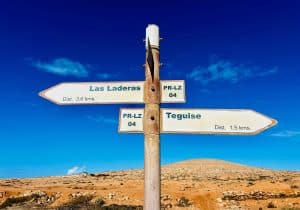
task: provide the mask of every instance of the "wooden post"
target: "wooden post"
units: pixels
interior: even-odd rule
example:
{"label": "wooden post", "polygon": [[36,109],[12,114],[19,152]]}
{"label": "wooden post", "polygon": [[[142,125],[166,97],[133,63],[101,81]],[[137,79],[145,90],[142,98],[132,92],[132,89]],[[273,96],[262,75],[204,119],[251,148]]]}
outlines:
{"label": "wooden post", "polygon": [[[160,37],[159,36],[159,26],[151,24],[146,28],[146,40],[145,38],[147,52],[146,52],[145,75],[146,77],[144,87],[144,102],[145,100],[144,119],[143,123],[144,129],[144,137],[145,135],[144,144],[144,210],[160,210],[160,204],[161,184],[160,179],[161,175],[160,158],[160,92],[160,84],[159,69],[160,65],[159,44]],[[152,71],[151,75],[151,68],[153,67]]]}

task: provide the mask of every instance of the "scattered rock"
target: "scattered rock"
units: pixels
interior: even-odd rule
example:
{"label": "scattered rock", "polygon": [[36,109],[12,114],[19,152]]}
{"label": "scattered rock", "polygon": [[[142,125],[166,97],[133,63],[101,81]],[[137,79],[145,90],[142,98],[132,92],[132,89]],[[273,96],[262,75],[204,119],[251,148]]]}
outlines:
{"label": "scattered rock", "polygon": [[89,176],[89,173],[87,172],[83,172],[79,175],[82,175],[80,176],[85,178]]}
{"label": "scattered rock", "polygon": [[190,200],[185,197],[180,197],[182,198],[177,199],[177,206],[182,207],[187,207],[192,205],[192,202]]}
{"label": "scattered rock", "polygon": [[116,195],[115,193],[109,193],[108,195],[108,199],[114,199]]}
{"label": "scattered rock", "polygon": [[223,195],[222,199],[225,200],[246,201],[244,200],[263,200],[275,198],[293,198],[300,197],[300,191],[298,192],[289,193],[281,192],[277,193],[273,193],[261,191],[256,191],[248,193],[240,191],[225,191],[224,193],[223,191]]}
{"label": "scattered rock", "polygon": [[217,198],[217,202],[220,203],[224,202],[223,201],[222,198]]}
{"label": "scattered rock", "polygon": [[161,207],[163,209],[168,209],[173,207],[174,206],[170,203],[166,203],[168,204],[162,204]]}
{"label": "scattered rock", "polygon": [[172,196],[170,195],[162,195],[161,198],[162,201],[168,201],[172,200]]}

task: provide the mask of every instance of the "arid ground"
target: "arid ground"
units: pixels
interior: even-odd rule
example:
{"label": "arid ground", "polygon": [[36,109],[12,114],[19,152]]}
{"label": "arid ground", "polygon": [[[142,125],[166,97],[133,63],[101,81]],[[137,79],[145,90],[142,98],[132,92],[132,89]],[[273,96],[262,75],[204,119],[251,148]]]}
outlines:
{"label": "arid ground", "polygon": [[[236,164],[219,160],[203,159],[196,159],[163,166],[161,178],[162,180],[162,198],[161,196],[162,209],[199,209],[206,210],[249,209],[271,209],[300,210],[300,172],[282,171],[278,171],[249,167],[244,165]],[[76,209],[142,209],[143,201],[143,170],[124,170],[99,173],[83,173],[78,175],[17,179],[0,179],[0,209]]]}

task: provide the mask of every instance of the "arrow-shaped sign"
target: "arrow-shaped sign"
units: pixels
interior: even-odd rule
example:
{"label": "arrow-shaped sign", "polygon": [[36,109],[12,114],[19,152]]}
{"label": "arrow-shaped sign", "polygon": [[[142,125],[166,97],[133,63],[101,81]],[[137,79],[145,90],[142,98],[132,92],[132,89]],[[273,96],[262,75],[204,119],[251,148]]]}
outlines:
{"label": "arrow-shaped sign", "polygon": [[252,135],[257,134],[277,124],[277,121],[252,110],[248,110],[238,109],[234,110],[226,109],[161,109],[161,133],[184,133],[207,134],[247,134]]}
{"label": "arrow-shaped sign", "polygon": [[[45,90],[39,93],[40,96],[48,100],[60,105],[88,104],[109,104],[132,103],[144,103],[144,81],[132,81],[128,82],[89,82],[61,83]],[[171,80],[169,81],[161,81],[161,103],[185,103],[185,85],[184,80]]]}
{"label": "arrow-shaped sign", "polygon": [[[161,108],[160,115],[161,119],[160,123],[161,127],[161,133],[165,133],[208,134],[215,134],[238,135],[255,135],[277,124],[277,121],[252,110],[240,109],[174,109]],[[143,109],[121,109],[120,113],[119,128],[119,132],[143,132]]]}

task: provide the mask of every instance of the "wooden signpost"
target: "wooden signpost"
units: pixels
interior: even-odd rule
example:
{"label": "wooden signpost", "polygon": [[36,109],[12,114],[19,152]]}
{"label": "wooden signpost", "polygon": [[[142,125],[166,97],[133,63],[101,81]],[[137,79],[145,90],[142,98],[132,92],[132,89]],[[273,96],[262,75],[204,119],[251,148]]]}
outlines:
{"label": "wooden signpost", "polygon": [[277,121],[251,110],[227,109],[180,109],[160,108],[160,103],[185,103],[185,84],[183,80],[160,81],[159,73],[160,63],[160,56],[159,45],[160,39],[158,25],[150,24],[146,29],[146,46],[145,81],[103,82],[85,82],[63,83],[57,85],[40,92],[40,96],[59,105],[98,104],[145,103],[145,109],[132,109],[126,108],[120,110],[119,119],[119,132],[128,133],[144,133],[145,138],[144,143],[144,210],[160,210],[160,196],[161,192],[160,177],[161,170],[160,163],[160,133],[207,134],[240,135],[252,135],[257,134],[275,125]]}

